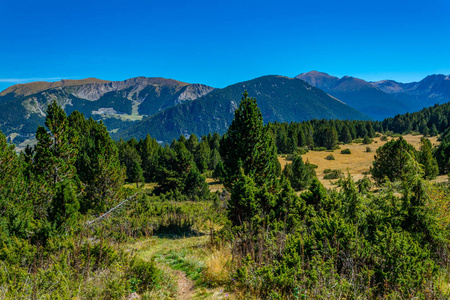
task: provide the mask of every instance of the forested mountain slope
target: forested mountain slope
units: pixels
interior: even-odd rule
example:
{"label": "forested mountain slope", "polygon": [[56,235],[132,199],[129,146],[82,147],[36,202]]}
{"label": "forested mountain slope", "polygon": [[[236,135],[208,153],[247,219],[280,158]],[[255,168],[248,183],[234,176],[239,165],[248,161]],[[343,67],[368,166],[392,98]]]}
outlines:
{"label": "forested mountain slope", "polygon": [[144,120],[123,131],[119,131],[115,136],[117,138],[121,137],[127,139],[132,137],[143,138],[148,134],[160,141],[169,142],[174,138],[193,133],[199,136],[213,132],[224,133],[230,124],[243,93],[246,89],[250,97],[256,98],[265,122],[297,122],[314,119],[334,119],[369,120],[370,118],[351,107],[331,97],[321,90],[312,86],[301,80],[280,76],[264,76],[255,79],[235,84],[222,89],[217,89],[206,95],[194,101],[176,106]]}

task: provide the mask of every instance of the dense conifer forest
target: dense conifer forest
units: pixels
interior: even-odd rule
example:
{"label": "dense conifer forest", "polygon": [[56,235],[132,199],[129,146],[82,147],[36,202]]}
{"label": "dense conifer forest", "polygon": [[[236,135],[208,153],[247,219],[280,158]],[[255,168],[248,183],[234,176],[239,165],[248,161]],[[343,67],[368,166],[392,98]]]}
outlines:
{"label": "dense conifer forest", "polygon": [[[105,125],[74,111],[68,116],[55,102],[48,107],[45,126],[36,130],[37,144],[18,154],[0,133],[0,298],[63,299],[129,299],[136,296],[145,299],[172,299],[180,296],[180,281],[185,277],[208,297],[246,299],[413,299],[447,299],[450,295],[450,216],[450,188],[448,183],[434,183],[430,180],[450,172],[450,105],[446,104],[428,108],[416,113],[401,115],[381,121],[312,120],[299,123],[263,123],[263,117],[255,99],[245,92],[231,124],[224,136],[214,133],[204,136],[183,136],[164,146],[148,135],[145,139],[112,140]],[[314,165],[301,158],[307,151],[330,151],[342,148],[341,153],[351,155],[345,144],[355,143],[370,144],[372,138],[391,139],[375,151],[370,176],[355,182],[349,174],[340,174],[336,189],[327,190],[317,178]],[[417,150],[400,136],[407,133],[424,135]],[[288,155],[292,162],[282,168],[278,159],[279,154]],[[213,192],[208,184],[212,180],[222,183],[223,189]],[[439,135],[439,146],[433,147],[427,137]]]}

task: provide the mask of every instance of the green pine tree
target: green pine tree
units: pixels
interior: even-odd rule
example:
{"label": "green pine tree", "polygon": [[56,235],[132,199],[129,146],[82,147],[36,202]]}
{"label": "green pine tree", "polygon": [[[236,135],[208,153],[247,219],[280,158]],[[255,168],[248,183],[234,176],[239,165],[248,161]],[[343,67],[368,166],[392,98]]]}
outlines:
{"label": "green pine tree", "polygon": [[407,162],[410,157],[415,157],[416,152],[413,146],[409,144],[401,137],[396,140],[391,140],[381,147],[377,149],[371,170],[372,176],[378,183],[383,183],[387,177],[391,181],[399,180],[403,178],[405,173],[405,167]]}
{"label": "green pine tree", "polygon": [[421,138],[421,143],[420,150],[418,153],[418,162],[422,165],[424,173],[425,178],[430,179],[435,179],[439,172],[439,168],[436,160],[433,156],[432,151],[432,147],[431,143],[428,139],[424,138]]}
{"label": "green pine tree", "polygon": [[173,145],[173,149],[165,148],[161,151],[156,179],[158,186],[155,190],[156,193],[165,193],[171,191],[177,191],[182,192],[185,188],[187,176],[194,165],[193,157],[184,144],[179,142]]}
{"label": "green pine tree", "polygon": [[293,189],[299,191],[308,188],[316,174],[314,170],[309,163],[304,163],[302,157],[298,155],[298,156],[294,157],[292,164],[291,170],[291,174],[288,174],[290,170],[286,170],[285,174],[289,180],[291,185]]}
{"label": "green pine tree", "polygon": [[221,179],[227,189],[231,189],[234,183],[238,179],[241,167],[245,175],[251,176],[258,186],[265,184],[269,186],[275,185],[277,165],[277,161],[276,150],[274,142],[267,130],[263,125],[263,119],[260,111],[254,98],[249,98],[247,93],[245,92],[238,108],[235,112],[235,117],[226,134],[221,140],[220,151],[223,161],[225,176]]}
{"label": "green pine tree", "polygon": [[23,174],[25,170],[25,166],[22,160],[20,160],[14,150],[14,146],[8,144],[6,138],[0,131],[0,222],[0,239],[4,245],[8,243],[9,239],[13,237],[27,239],[30,233],[33,229],[33,200],[35,193],[35,184],[26,180]]}

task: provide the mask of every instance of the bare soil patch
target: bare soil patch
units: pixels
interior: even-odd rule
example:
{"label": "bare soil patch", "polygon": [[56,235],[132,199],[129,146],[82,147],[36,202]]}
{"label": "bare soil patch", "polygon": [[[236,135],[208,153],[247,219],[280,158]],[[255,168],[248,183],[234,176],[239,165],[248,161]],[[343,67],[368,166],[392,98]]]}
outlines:
{"label": "bare soil patch", "polygon": [[187,278],[186,274],[184,272],[177,270],[174,271],[178,278],[178,286],[177,299],[183,300],[192,299],[192,298],[194,294],[194,288],[195,286],[193,281]]}

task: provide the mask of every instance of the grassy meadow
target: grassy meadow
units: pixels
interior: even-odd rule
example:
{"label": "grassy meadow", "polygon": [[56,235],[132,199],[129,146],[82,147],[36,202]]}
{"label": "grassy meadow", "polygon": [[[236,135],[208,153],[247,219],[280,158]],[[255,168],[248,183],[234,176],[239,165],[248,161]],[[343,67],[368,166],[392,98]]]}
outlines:
{"label": "grassy meadow", "polygon": [[[335,169],[343,171],[345,174],[350,173],[354,181],[356,181],[366,176],[370,177],[370,174],[367,174],[372,164],[376,150],[393,138],[388,137],[387,141],[383,141],[378,137],[374,137],[372,143],[367,145],[362,143],[357,143],[340,145],[341,148],[333,151],[310,151],[302,156],[304,161],[308,161],[313,164],[318,166],[316,170],[317,177],[326,188],[331,188],[335,187],[334,183],[338,180],[323,179],[325,169]],[[406,141],[414,146],[418,151],[420,144],[420,140],[424,135],[413,135],[409,134],[403,136]],[[282,169],[288,163],[290,163],[286,155],[280,155],[279,159]],[[437,137],[428,137],[433,145],[438,145]],[[440,176],[434,181],[447,181],[447,176]],[[343,149],[349,149],[352,154],[340,154]],[[330,154],[334,155],[335,160],[328,160],[324,158]],[[371,152],[367,152],[367,148],[371,148]]]}

